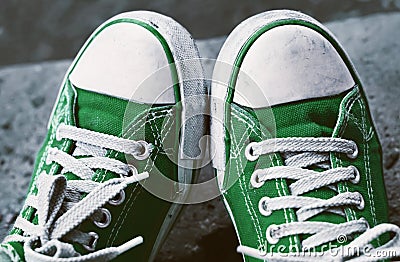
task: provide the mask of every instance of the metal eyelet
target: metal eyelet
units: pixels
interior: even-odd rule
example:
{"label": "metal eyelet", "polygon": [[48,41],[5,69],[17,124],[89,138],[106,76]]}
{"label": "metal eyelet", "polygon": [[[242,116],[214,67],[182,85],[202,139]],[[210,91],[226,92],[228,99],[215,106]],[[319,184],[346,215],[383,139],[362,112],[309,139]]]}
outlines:
{"label": "metal eyelet", "polygon": [[115,206],[119,205],[124,202],[125,198],[125,191],[123,190],[121,190],[115,197],[110,200],[109,201],[110,204]]}
{"label": "metal eyelet", "polygon": [[50,165],[52,162],[49,157],[49,155],[47,155],[45,160],[45,164],[48,165]]}
{"label": "metal eyelet", "polygon": [[259,157],[259,155],[254,155],[254,151],[253,146],[257,145],[257,143],[256,142],[252,142],[248,144],[245,149],[245,155],[246,159],[250,161],[254,161],[258,159]]}
{"label": "metal eyelet", "polygon": [[364,222],[369,230],[370,227],[369,224],[366,218],[362,217],[358,220]]}
{"label": "metal eyelet", "polygon": [[354,159],[357,158],[359,151],[357,145],[353,140],[352,142],[353,147],[353,151],[352,153],[348,153],[347,155],[350,159]]}
{"label": "metal eyelet", "polygon": [[61,141],[62,139],[62,137],[60,135],[60,130],[59,132],[60,128],[61,128],[66,125],[64,123],[60,123],[57,128],[55,132],[55,138],[57,141]]}
{"label": "metal eyelet", "polygon": [[92,251],[90,252],[94,251],[98,241],[99,237],[97,233],[93,232],[89,232],[88,234],[92,237],[92,239],[89,244],[90,245],[83,245],[83,247],[88,251]]}
{"label": "metal eyelet", "polygon": [[274,224],[269,225],[266,231],[266,237],[267,241],[271,244],[277,244],[279,242],[279,238],[277,238],[273,236],[272,237],[272,232],[277,230],[278,228],[278,226]]}
{"label": "metal eyelet", "polygon": [[360,202],[357,207],[359,210],[363,210],[365,206],[365,202],[363,197],[359,192],[359,196]]}
{"label": "metal eyelet", "polygon": [[50,156],[54,156],[58,153],[56,148],[50,148],[48,151],[45,161],[46,165],[49,165],[54,161],[50,159]]}
{"label": "metal eyelet", "polygon": [[259,174],[262,173],[262,170],[256,170],[256,172],[255,170],[251,176],[250,181],[252,187],[255,188],[259,188],[264,185],[265,182],[261,181],[261,183],[259,179]]}
{"label": "metal eyelet", "polygon": [[139,160],[143,160],[149,157],[151,153],[153,148],[152,144],[147,143],[146,141],[140,140],[136,142],[138,143],[142,146],[143,150],[141,153],[133,155],[135,159]]}
{"label": "metal eyelet", "polygon": [[259,202],[258,207],[261,214],[265,216],[268,216],[272,214],[272,210],[268,209],[268,201],[271,199],[268,197],[262,197]]}
{"label": "metal eyelet", "polygon": [[111,221],[111,215],[110,211],[104,208],[100,208],[99,211],[102,215],[101,220],[97,221],[98,220],[94,220],[94,224],[100,228],[105,228],[110,225]]}
{"label": "metal eyelet", "polygon": [[128,164],[128,169],[129,169],[127,173],[128,178],[129,177],[134,176],[138,174],[137,168],[135,166]]}
{"label": "metal eyelet", "polygon": [[350,166],[353,171],[354,174],[354,178],[353,178],[349,181],[354,184],[358,184],[359,183],[361,178],[360,174],[358,170],[355,166]]}

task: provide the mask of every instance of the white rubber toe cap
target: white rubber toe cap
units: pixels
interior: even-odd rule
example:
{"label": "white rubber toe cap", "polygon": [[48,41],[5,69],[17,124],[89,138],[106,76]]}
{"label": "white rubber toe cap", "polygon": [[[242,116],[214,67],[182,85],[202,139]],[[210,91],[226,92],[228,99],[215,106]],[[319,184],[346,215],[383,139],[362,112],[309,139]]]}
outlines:
{"label": "white rubber toe cap", "polygon": [[319,33],[309,28],[299,25],[285,25],[276,27],[262,34],[251,46],[243,60],[235,89],[234,101],[242,105],[254,108],[258,108],[313,98],[322,97],[338,94],[353,87],[355,83],[346,65],[332,44]]}
{"label": "white rubber toe cap", "polygon": [[[85,51],[70,75],[70,79],[73,84],[80,88],[121,98],[133,100],[139,102],[151,104],[155,102],[160,103],[175,103],[174,91],[172,87],[173,83],[170,70],[167,68],[168,64],[167,56],[162,45],[152,32],[142,26],[128,22],[118,22],[104,28],[93,40]],[[144,84],[142,82],[146,80]]]}

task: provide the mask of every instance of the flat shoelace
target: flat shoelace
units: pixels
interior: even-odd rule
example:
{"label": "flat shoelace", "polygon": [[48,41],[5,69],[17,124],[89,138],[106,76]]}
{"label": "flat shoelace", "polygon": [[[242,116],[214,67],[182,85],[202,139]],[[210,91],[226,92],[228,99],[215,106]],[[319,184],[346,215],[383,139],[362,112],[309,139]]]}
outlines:
{"label": "flat shoelace", "polygon": [[[37,210],[38,224],[36,225],[19,216],[15,223],[15,227],[24,231],[24,235],[11,235],[6,238],[5,242],[15,241],[24,243],[24,250],[26,261],[108,261],[139,244],[143,241],[142,237],[137,237],[118,247],[109,247],[95,252],[94,249],[98,236],[95,232],[85,233],[76,229],[85,219],[102,217],[101,211],[110,213],[101,207],[108,202],[112,203],[113,199],[120,194],[130,184],[148,178],[148,172],[138,174],[135,167],[117,160],[106,157],[107,149],[113,150],[131,155],[137,159],[145,159],[150,155],[152,146],[144,141],[134,141],[62,124],[57,129],[56,140],[67,139],[76,141],[76,147],[72,156],[56,148],[48,149],[46,161],[49,164],[54,162],[63,167],[61,175],[49,175],[44,172],[39,175],[36,181],[37,195],[29,195],[25,203],[25,207],[30,206]],[[105,169],[121,176],[101,183],[92,180],[96,169]],[[72,245],[63,241],[78,243],[93,252],[83,255],[76,252]],[[72,173],[80,178],[80,180],[67,180],[63,174],[68,172]],[[36,247],[39,242],[41,247]],[[86,156],[80,158],[76,156]]]}
{"label": "flat shoelace", "polygon": [[[277,179],[288,179],[295,181],[288,186],[292,195],[272,198],[264,197],[259,201],[259,210],[262,215],[268,216],[274,211],[290,208],[297,209],[296,213],[298,221],[279,225],[269,225],[266,231],[266,238],[270,244],[278,244],[279,239],[288,236],[307,234],[311,236],[302,241],[302,247],[310,249],[335,240],[341,235],[347,236],[356,233],[362,234],[348,245],[360,249],[369,247],[370,242],[386,232],[395,232],[395,237],[383,246],[374,250],[374,252],[390,248],[397,250],[400,255],[400,243],[399,238],[400,230],[397,226],[389,224],[382,224],[370,229],[367,221],[362,218],[358,220],[337,224],[325,222],[306,221],[323,212],[329,212],[344,216],[343,208],[350,207],[364,208],[364,201],[362,195],[357,192],[349,192],[339,193],[334,184],[347,181],[357,184],[360,180],[360,175],[356,167],[352,166],[346,167],[329,168],[329,156],[331,152],[347,154],[351,158],[355,158],[358,153],[357,145],[352,141],[338,138],[276,138],[258,142],[250,143],[246,148],[245,155],[248,160],[255,161],[263,154],[282,153],[286,166],[278,166],[255,170],[250,179],[252,187],[259,188],[263,186],[265,182]],[[271,257],[271,254],[261,254],[260,250],[244,246],[239,246],[238,251],[247,255],[261,259],[268,259],[268,261],[294,261],[295,256],[300,261],[307,261],[312,258],[296,254]],[[300,196],[306,193],[323,187],[327,187],[335,191],[337,195],[329,199],[321,199],[312,197]],[[305,168],[315,166],[325,170],[320,172]],[[334,258],[326,254],[324,258],[329,259],[343,259],[346,255]],[[350,256],[355,254],[346,254]]]}

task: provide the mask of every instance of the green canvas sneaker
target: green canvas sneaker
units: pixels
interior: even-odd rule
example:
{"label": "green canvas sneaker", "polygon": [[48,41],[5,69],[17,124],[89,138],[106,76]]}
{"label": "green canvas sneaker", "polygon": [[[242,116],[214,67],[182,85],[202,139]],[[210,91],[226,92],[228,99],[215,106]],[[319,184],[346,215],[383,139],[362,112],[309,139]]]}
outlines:
{"label": "green canvas sneaker", "polygon": [[215,155],[213,163],[225,204],[235,227],[240,244],[237,251],[242,253],[245,261],[306,261],[318,259],[324,261],[341,260],[372,261],[400,256],[399,227],[388,223],[388,210],[381,165],[381,148],[369,111],[362,84],[346,53],[328,30],[312,18],[294,11],[271,11],[254,16],[241,23],[228,37],[219,54],[213,75],[211,113],[211,133]]}
{"label": "green canvas sneaker", "polygon": [[[48,125],[48,133],[38,154],[26,202],[10,233],[1,244],[0,261],[107,261],[115,258],[119,261],[152,261],[155,256],[177,215],[182,202],[189,191],[183,184],[194,180],[195,170],[182,168],[179,161],[194,165],[200,148],[191,146],[204,132],[204,121],[202,117],[187,118],[193,110],[197,112],[206,106],[201,99],[206,93],[197,49],[192,38],[184,28],[172,19],[152,12],[138,11],[118,15],[105,22],[92,34],[76,57],[66,75]],[[162,178],[168,178],[171,183],[160,186],[169,192],[170,197],[156,195],[161,192],[154,185]]]}

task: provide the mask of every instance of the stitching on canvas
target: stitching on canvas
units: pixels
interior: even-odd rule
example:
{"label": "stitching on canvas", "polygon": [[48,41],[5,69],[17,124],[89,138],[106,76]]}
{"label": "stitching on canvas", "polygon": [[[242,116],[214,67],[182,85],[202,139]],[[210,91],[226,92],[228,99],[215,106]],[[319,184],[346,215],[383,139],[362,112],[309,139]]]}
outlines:
{"label": "stitching on canvas", "polygon": [[[242,164],[240,156],[238,154],[238,158],[234,158],[236,163],[235,167],[236,169],[237,174],[239,175],[239,180],[238,178],[240,188],[243,196],[244,196],[245,204],[247,211],[249,214],[253,223],[259,243],[259,245],[263,245],[263,235],[260,223],[257,216],[250,198],[249,197],[248,192],[245,185],[242,184],[245,183],[245,177],[240,175],[239,171],[240,173],[239,166],[241,170],[242,168],[243,170],[243,164]],[[240,150],[236,141],[235,136],[234,129],[232,129],[233,145],[235,150],[241,151]],[[249,128],[247,128],[245,133],[249,131]],[[232,120],[231,119],[231,124],[233,124]]]}
{"label": "stitching on canvas", "polygon": [[[250,122],[251,125],[248,125],[252,128],[255,129],[264,135],[266,134],[258,127],[253,120],[244,114],[240,112],[237,112],[242,115],[240,116],[244,118],[248,121],[243,121],[238,115],[234,114],[237,118],[241,120],[241,122],[247,124]],[[272,165],[275,166],[275,164],[271,156],[269,156]],[[279,183],[277,179],[276,182],[276,186],[279,191]],[[284,181],[280,180],[281,185],[283,191],[283,182]],[[284,191],[278,193],[280,194],[284,193],[286,195],[284,192]],[[262,137],[260,136],[257,137],[260,139],[262,139]],[[234,111],[233,111],[232,109],[233,114],[236,110]],[[243,145],[242,149],[244,147]],[[288,222],[288,220],[285,221]],[[286,210],[285,211],[286,213]]]}
{"label": "stitching on canvas", "polygon": [[342,122],[343,126],[342,125],[341,131],[345,130],[347,127],[349,121],[348,120],[351,114],[350,112],[352,108],[353,107],[355,102],[359,99],[360,95],[358,92],[356,96],[352,96],[351,99],[350,99],[346,102],[344,114],[344,118]]}
{"label": "stitching on canvas", "polygon": [[[48,141],[44,149],[37,168],[36,171],[38,174],[34,176],[31,189],[29,190],[28,195],[33,194],[33,191],[36,186],[36,181],[40,173],[43,168],[47,155],[44,154],[47,152],[53,143],[55,137],[55,133],[51,133]],[[52,128],[64,118],[64,121],[68,124],[70,124],[70,120],[68,117],[69,112],[66,106],[57,106],[54,119],[53,119],[51,124]],[[68,103],[68,101],[73,100],[68,96],[68,92],[66,92],[66,83],[63,87],[63,92],[59,99],[55,102],[59,105],[59,104]],[[20,217],[25,219],[22,214],[24,210],[30,207],[24,204],[19,215]],[[49,171],[50,174],[55,172],[56,166],[57,165],[53,165]],[[61,148],[65,148],[69,141],[65,141],[61,143]],[[31,207],[35,209],[37,208]]]}
{"label": "stitching on canvas", "polygon": [[[151,123],[150,126],[152,133],[156,141],[159,139],[160,146],[164,144],[163,143],[167,136],[171,131],[171,128],[170,128],[175,121],[173,118],[174,117],[168,117],[173,115],[172,114],[171,110],[169,110],[170,112],[164,117],[167,119],[165,125],[167,131],[164,136],[164,137],[161,138],[160,133],[158,129],[155,124],[155,126],[156,130],[153,129],[153,125]],[[152,165],[148,171],[149,172],[153,170],[158,154],[156,154],[153,161],[151,158],[148,158],[146,164],[145,169],[146,171],[151,161]],[[154,117],[153,119],[149,119],[149,123],[154,122],[156,121],[154,120],[161,117]],[[155,132],[157,132],[156,135],[158,136],[154,136],[155,134]],[[172,118],[172,122],[171,120]],[[167,127],[168,125],[168,129]]]}
{"label": "stitching on canvas", "polygon": [[[151,120],[161,118],[171,114],[171,109],[165,109],[157,112],[161,115],[158,115],[158,116],[153,112],[151,112],[152,118],[147,119],[147,116],[149,115],[145,114],[134,123],[134,124],[129,126],[129,127],[126,131],[130,136],[136,133],[136,132],[129,134],[130,130],[131,131],[139,125],[142,125],[144,121],[144,123],[150,123]],[[163,114],[163,113],[168,113],[164,115]]]}
{"label": "stitching on canvas", "polygon": [[[172,116],[171,109],[167,110],[165,110],[159,111],[160,114],[165,112],[167,113],[166,115],[162,115],[156,116],[156,114],[152,112],[152,117],[144,122],[150,124],[150,128],[152,129],[152,133],[154,137],[156,141],[161,138],[159,133],[157,133],[157,136],[154,136],[155,132],[155,131],[152,126],[156,119],[164,117],[168,118],[167,119],[167,123],[164,125],[166,126],[173,123],[174,121],[175,120],[171,121],[172,118],[167,117]],[[132,205],[127,203],[124,207],[122,211],[120,216],[118,218],[117,222],[113,228],[113,232],[115,227],[118,227],[117,231],[116,231],[112,241],[111,240],[111,245],[115,240],[125,221],[128,214],[132,207]],[[135,196],[131,202],[134,202],[138,196],[140,194],[141,190],[136,190],[138,187],[138,183],[136,183],[135,187],[131,193],[129,198],[131,199],[134,194]],[[155,164],[158,154],[158,152],[155,156],[153,161],[152,162],[150,158],[147,159],[146,165],[144,169],[146,170],[148,167],[151,161],[152,165],[148,172],[151,172]],[[171,128],[166,128],[164,129],[168,130],[165,136],[161,141],[161,145],[162,143],[168,133],[170,132]],[[133,131],[133,132],[130,136],[130,137],[137,133],[137,129]],[[110,234],[110,236],[107,242],[108,244],[112,234]],[[118,223],[121,217],[122,218],[122,222]]]}
{"label": "stitching on canvas", "polygon": [[[276,179],[275,181],[275,185],[277,190],[280,197],[289,195],[284,191],[284,183],[283,179]],[[296,221],[295,220],[293,216],[293,212],[285,208],[284,210],[283,208],[284,214],[284,218],[285,216],[286,223],[292,222]],[[289,236],[290,247],[291,246],[293,246],[293,239],[296,245],[300,245],[300,244],[295,236]],[[276,166],[274,161],[277,161],[276,157],[274,155],[274,159],[273,159],[271,155],[268,155],[269,159],[270,157],[271,164],[272,166]],[[289,214],[289,218],[288,216]]]}
{"label": "stitching on canvas", "polygon": [[[111,245],[115,240],[125,221],[128,214],[132,207],[130,203],[135,201],[139,194],[140,194],[141,190],[135,190],[138,189],[138,183],[136,183],[134,188],[129,197],[129,198],[133,200],[125,204],[120,216],[119,215],[117,222],[113,225],[115,225],[112,230],[113,233],[115,228],[118,228],[111,242]],[[165,115],[156,117],[156,114],[152,114],[153,117],[145,121],[145,123],[149,123],[152,130],[153,135],[154,135],[154,131],[152,128],[152,123],[150,123],[156,119],[156,118],[160,118]],[[152,165],[151,169],[148,171],[150,172],[154,166],[154,164],[156,160],[158,154],[155,154],[155,156],[154,161],[151,161]],[[130,137],[137,133],[138,128],[131,133]],[[150,157],[147,161],[145,169],[148,167],[148,164],[150,161]],[[107,242],[108,244],[109,242],[112,234],[111,233]],[[169,110],[163,110],[162,112],[171,111]],[[160,136],[155,137],[155,141]],[[170,121],[168,119],[167,125]],[[136,196],[132,199],[133,195]],[[164,116],[168,116],[168,114]],[[137,123],[141,121],[136,122]]]}
{"label": "stitching on canvas", "polygon": [[[255,129],[264,135],[266,134],[255,124],[255,123],[252,119],[240,112],[233,108],[232,112],[233,116],[234,116],[241,122],[253,129]],[[286,195],[286,194],[283,189],[284,187],[283,180],[277,181],[279,180],[275,180],[275,185],[277,189],[280,196],[282,196],[282,194]],[[293,216],[293,213],[286,209],[283,209],[286,222],[287,224],[289,221],[288,217],[288,213],[289,211],[289,216],[291,220],[290,222],[292,222],[295,220]],[[299,244],[297,238],[293,237],[289,237],[289,241],[292,246],[293,244],[293,239],[297,245]],[[275,164],[273,160],[269,154],[269,156],[272,165],[275,166]],[[237,115],[236,112],[240,114],[241,116]],[[258,136],[259,139],[262,139],[262,137]],[[242,136],[241,141],[244,140]],[[244,145],[243,146],[240,150],[243,149]],[[245,119],[246,121],[243,120]]]}
{"label": "stitching on canvas", "polygon": [[369,203],[370,201],[371,210],[373,218],[374,225],[378,224],[377,223],[376,212],[374,201],[374,195],[372,185],[372,181],[371,172],[369,164],[370,163],[369,152],[369,147],[367,139],[369,135],[369,131],[367,131],[367,127],[366,110],[363,102],[360,98],[359,102],[360,108],[362,112],[361,116],[362,116],[363,129],[361,130],[365,144],[364,153],[364,164],[366,171],[368,187]]}
{"label": "stitching on canvas", "polygon": [[[44,165],[46,157],[45,152],[47,152],[53,143],[55,137],[55,133],[51,133],[47,144],[43,150],[43,154],[37,167],[36,172],[39,172],[39,174],[34,176],[34,181],[32,181],[33,186],[32,186],[30,191],[29,191],[28,195],[33,193],[33,190],[36,186],[36,181]],[[56,115],[55,113],[56,116],[52,122],[52,125],[53,129],[55,125],[60,122],[60,120],[64,118],[64,120],[68,125],[70,122],[68,116],[68,111],[66,110],[66,106],[57,106]],[[61,101],[57,101],[57,104],[63,103],[70,101],[65,98],[68,94],[65,90],[66,89],[66,85],[64,85],[63,89],[64,87],[63,94],[65,94],[59,97]],[[64,141],[61,145],[62,148],[65,148],[68,142],[69,141]],[[24,204],[23,208],[21,210],[20,216],[23,217],[21,214],[28,207]],[[53,165],[49,172],[50,173],[54,172],[55,166],[56,165]]]}
{"label": "stitching on canvas", "polygon": [[140,189],[139,191],[137,190],[138,186],[138,183],[135,183],[135,185],[124,206],[122,210],[120,215],[118,216],[117,220],[112,228],[111,233],[110,233],[105,246],[109,246],[113,244],[124,222],[126,217],[130,210],[132,206],[131,203],[135,201],[138,196],[140,192]]}
{"label": "stitching on canvas", "polygon": [[[345,116],[349,119],[351,119],[362,134],[365,143],[364,150],[364,166],[366,171],[367,187],[368,198],[372,215],[374,225],[377,224],[374,201],[372,185],[372,181],[370,169],[369,164],[369,157],[368,153],[369,151],[369,147],[367,142],[372,138],[373,134],[372,127],[367,132],[366,125],[367,121],[365,117],[366,113],[366,110],[360,95],[358,92],[357,95],[353,101]],[[362,122],[360,123],[357,117],[356,117],[350,112],[355,102],[358,102],[361,111]],[[345,121],[345,125],[343,129],[347,127],[348,121]],[[353,219],[355,219],[355,213],[353,210]],[[348,186],[346,191],[349,191]]]}
{"label": "stitching on canvas", "polygon": [[[142,189],[138,187],[138,183],[136,183],[128,199],[121,212],[120,217],[119,215],[117,221],[114,225],[107,241],[107,244],[109,244],[111,240],[111,244],[113,244],[126,219],[126,218],[130,211],[132,207],[131,203],[135,201]],[[136,122],[128,128],[128,132],[134,131],[128,136],[131,137],[137,133],[138,129],[133,129],[137,126],[143,124],[150,124],[150,128],[152,129],[152,133],[155,139],[155,143],[160,137],[159,133],[156,134],[152,126],[152,122],[155,122],[155,120],[164,117],[170,116],[172,109],[167,109],[156,112],[151,112],[152,117],[147,119],[147,114],[146,114]],[[150,157],[146,163],[145,169],[147,169],[150,162],[153,164],[148,172],[150,172],[153,168],[157,157],[157,153],[155,156],[154,161],[150,161]],[[170,118],[166,118],[168,119],[166,125],[170,123]],[[102,181],[104,180],[106,174],[103,174]],[[115,153],[116,156],[120,155],[120,153]],[[158,112],[160,115],[156,116]],[[164,116],[163,113],[167,113]],[[114,231],[115,232],[114,237],[113,235]],[[113,236],[112,241],[111,238]]]}
{"label": "stitching on canvas", "polygon": [[[343,110],[344,115],[342,120],[342,124],[341,131],[343,132],[346,128],[348,124],[351,113],[350,112],[354,105],[354,104],[360,96],[359,92],[354,92],[349,98],[346,102],[344,106],[344,112]],[[351,217],[351,220],[356,220],[356,214],[354,210],[346,208],[345,213]],[[348,183],[344,183],[341,190],[346,190],[344,191],[349,192],[349,188],[347,184]],[[343,167],[343,163],[341,159],[340,158],[336,158],[339,166]]]}

